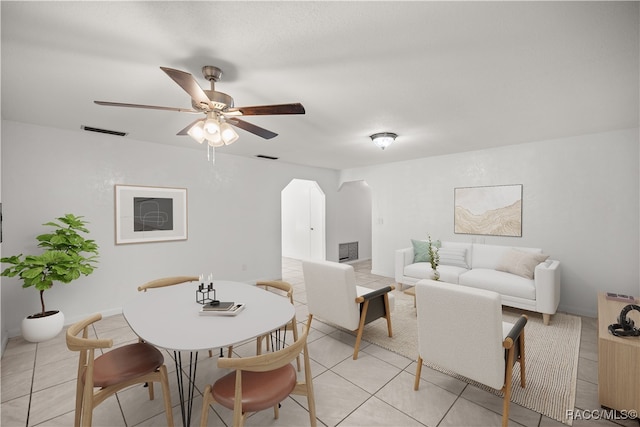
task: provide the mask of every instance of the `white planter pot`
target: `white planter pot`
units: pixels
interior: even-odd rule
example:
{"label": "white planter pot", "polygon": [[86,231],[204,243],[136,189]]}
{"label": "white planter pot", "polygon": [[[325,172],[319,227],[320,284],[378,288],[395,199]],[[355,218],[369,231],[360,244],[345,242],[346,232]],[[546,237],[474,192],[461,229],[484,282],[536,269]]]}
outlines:
{"label": "white planter pot", "polygon": [[60,311],[51,311],[52,314],[44,317],[27,317],[23,319],[21,327],[22,334],[24,339],[31,342],[42,342],[55,337],[61,332],[64,324],[64,314]]}

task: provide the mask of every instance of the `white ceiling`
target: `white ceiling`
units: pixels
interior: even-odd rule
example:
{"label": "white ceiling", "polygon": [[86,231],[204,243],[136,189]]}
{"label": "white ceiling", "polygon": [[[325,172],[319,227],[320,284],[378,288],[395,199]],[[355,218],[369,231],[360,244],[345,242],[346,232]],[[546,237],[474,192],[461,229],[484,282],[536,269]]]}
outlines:
{"label": "white ceiling", "polygon": [[[158,68],[162,65],[193,73],[205,90],[209,88],[200,71],[203,65],[217,65],[225,74],[215,88],[234,97],[236,106],[302,102],[307,115],[244,117],[248,121],[280,134],[269,142],[239,129],[239,141],[218,151],[242,156],[269,155],[291,163],[341,169],[639,126],[639,2],[44,2],[1,2],[2,118],[81,132],[82,125],[129,132],[122,142],[134,139],[206,150],[186,136],[175,135],[195,118],[185,113],[97,106],[96,100],[190,108],[190,97]],[[371,144],[369,134],[387,130],[400,134],[395,144],[383,151]]]}

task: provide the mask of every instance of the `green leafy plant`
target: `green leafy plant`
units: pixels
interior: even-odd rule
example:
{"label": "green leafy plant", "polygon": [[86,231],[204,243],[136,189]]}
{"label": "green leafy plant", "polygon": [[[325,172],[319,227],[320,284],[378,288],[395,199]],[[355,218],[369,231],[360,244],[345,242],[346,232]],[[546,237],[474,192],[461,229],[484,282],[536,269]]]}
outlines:
{"label": "green leafy plant", "polygon": [[48,314],[45,308],[44,297],[44,292],[52,287],[54,282],[69,283],[83,275],[88,276],[97,268],[98,246],[95,241],[84,238],[80,233],[90,233],[82,216],[76,216],[72,214],[66,214],[65,216],[56,218],[58,222],[52,221],[42,225],[54,227],[54,232],[39,235],[35,238],[39,241],[38,247],[46,249],[39,255],[27,255],[23,257],[23,254],[1,258],[0,262],[10,264],[0,275],[8,277],[19,276],[23,281],[22,288],[35,287],[39,292],[42,311],[31,317],[42,317]]}
{"label": "green leafy plant", "polygon": [[434,279],[439,281],[439,272],[436,270],[439,264],[439,260],[438,245],[433,243],[430,235],[428,235],[428,252],[432,269],[434,273]]}

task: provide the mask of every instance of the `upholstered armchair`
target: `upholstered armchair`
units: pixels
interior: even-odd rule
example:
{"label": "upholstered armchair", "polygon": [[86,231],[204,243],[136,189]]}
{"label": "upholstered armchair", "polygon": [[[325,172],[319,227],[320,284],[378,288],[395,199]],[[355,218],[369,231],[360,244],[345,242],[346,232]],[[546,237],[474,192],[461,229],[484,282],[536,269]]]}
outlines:
{"label": "upholstered armchair", "polygon": [[418,332],[418,358],[414,389],[418,391],[423,361],[428,362],[482,384],[504,392],[502,425],[507,426],[511,391],[512,369],[515,362],[520,362],[520,385],[525,388],[525,361],[524,328],[528,318],[523,314],[514,324],[502,321],[501,298],[499,294],[491,291],[428,280],[417,282],[415,291],[416,295]]}
{"label": "upholstered armchair", "polygon": [[391,292],[395,286],[387,286],[380,289],[374,290],[356,285],[355,272],[351,265],[328,261],[308,261],[302,262],[309,314],[348,330],[357,332],[353,358],[357,359],[360,343],[365,325],[384,316],[387,322],[388,336],[392,337],[391,311],[393,310],[394,300]]}

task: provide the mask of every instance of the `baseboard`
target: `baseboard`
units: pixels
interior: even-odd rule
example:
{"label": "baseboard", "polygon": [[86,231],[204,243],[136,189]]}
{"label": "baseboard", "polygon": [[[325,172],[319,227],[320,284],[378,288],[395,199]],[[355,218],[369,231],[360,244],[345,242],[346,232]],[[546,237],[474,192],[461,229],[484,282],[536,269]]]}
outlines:
{"label": "baseboard", "polygon": [[2,336],[1,343],[0,352],[0,356],[1,358],[3,354],[8,342],[8,334],[3,334]]}

